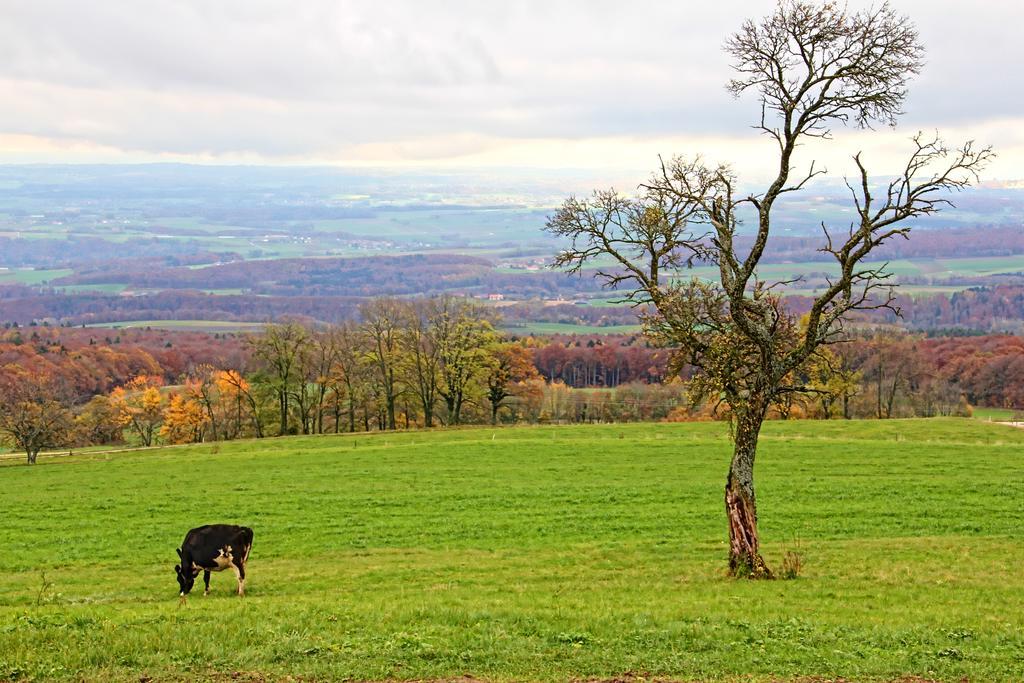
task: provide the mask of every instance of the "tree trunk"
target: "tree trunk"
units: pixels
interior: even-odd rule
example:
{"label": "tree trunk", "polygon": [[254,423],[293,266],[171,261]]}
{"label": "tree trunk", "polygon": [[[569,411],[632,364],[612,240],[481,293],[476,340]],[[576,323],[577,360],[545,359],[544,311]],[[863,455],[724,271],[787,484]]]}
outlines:
{"label": "tree trunk", "polygon": [[771,572],[760,555],[753,476],[753,470],[759,433],[764,417],[764,410],[753,408],[739,412],[737,416],[734,453],[725,488],[725,503],[729,527],[730,555],[729,560],[730,574],[740,578],[772,578]]}
{"label": "tree trunk", "polygon": [[387,429],[394,431],[397,429],[396,416],[395,401],[394,396],[388,395],[386,400],[387,406]]}
{"label": "tree trunk", "polygon": [[38,450],[32,449],[27,449],[27,464],[32,465],[36,464],[38,452]]}
{"label": "tree trunk", "polygon": [[[255,435],[257,439],[263,438],[264,435],[261,423],[260,423],[258,407],[254,397],[248,392],[246,392],[246,398],[251,411],[251,419]],[[241,423],[239,423],[239,429],[241,429]]]}
{"label": "tree trunk", "polygon": [[325,406],[326,402],[326,386],[322,384],[317,388],[317,403],[316,401],[317,410],[314,419],[314,433],[319,434],[324,434],[324,416],[326,412]]}
{"label": "tree trunk", "polygon": [[451,395],[444,396],[447,409],[448,419],[448,424],[451,425],[458,424],[456,410],[455,399],[454,394],[449,394]]}
{"label": "tree trunk", "polygon": [[231,439],[238,438],[241,433],[242,427],[242,399],[240,393],[236,398],[236,419]]}
{"label": "tree trunk", "polygon": [[877,404],[876,409],[877,419],[883,419],[882,406],[882,370],[880,365],[877,371],[877,382],[876,386],[877,400]]}
{"label": "tree trunk", "polygon": [[287,435],[289,427],[288,420],[288,402],[286,394],[282,393],[279,396],[280,424],[279,433],[282,436]]}
{"label": "tree trunk", "polygon": [[457,425],[461,424],[461,411],[463,403],[463,395],[460,389],[457,395],[454,407],[454,424]]}
{"label": "tree trunk", "polygon": [[892,419],[894,411],[894,404],[899,384],[901,373],[902,372],[898,370],[895,375],[886,401],[886,419]]}
{"label": "tree trunk", "polygon": [[208,399],[204,401],[207,407],[207,412],[210,422],[210,432],[213,436],[214,441],[218,441],[218,436],[217,423],[212,404]]}

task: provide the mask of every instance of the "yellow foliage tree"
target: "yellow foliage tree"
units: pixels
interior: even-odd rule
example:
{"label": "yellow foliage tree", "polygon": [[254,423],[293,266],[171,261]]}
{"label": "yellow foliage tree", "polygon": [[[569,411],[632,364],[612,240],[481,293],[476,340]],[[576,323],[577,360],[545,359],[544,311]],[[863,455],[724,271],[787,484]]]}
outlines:
{"label": "yellow foliage tree", "polygon": [[252,426],[254,437],[263,438],[262,425],[260,421],[260,402],[250,382],[239,372],[233,369],[219,370],[215,375],[214,382],[217,390],[224,399],[233,405],[235,434],[239,434],[242,430],[243,414],[247,414]]}
{"label": "yellow foliage tree", "polygon": [[173,394],[170,398],[169,404],[163,412],[163,423],[160,429],[160,435],[166,442],[176,444],[201,442],[208,419],[202,404],[197,400],[184,394]]}
{"label": "yellow foliage tree", "polygon": [[145,446],[152,446],[162,420],[163,398],[159,388],[161,383],[159,377],[142,375],[132,379],[123,387],[114,388],[109,400],[117,412],[119,422],[136,434]]}

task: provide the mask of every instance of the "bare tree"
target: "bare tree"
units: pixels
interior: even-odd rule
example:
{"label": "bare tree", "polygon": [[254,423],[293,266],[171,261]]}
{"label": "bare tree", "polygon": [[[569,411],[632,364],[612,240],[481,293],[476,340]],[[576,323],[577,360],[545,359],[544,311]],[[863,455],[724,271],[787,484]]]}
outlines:
{"label": "bare tree", "polygon": [[[824,252],[834,257],[837,273],[814,301],[804,326],[784,309],[780,290],[789,283],[759,280],[757,269],[771,232],[773,209],[780,196],[800,190],[823,171],[812,164],[804,173],[794,170],[794,152],[808,138],[829,139],[834,125],[896,124],[909,78],[920,71],[924,52],[913,24],[886,5],[854,13],[837,3],[783,0],[772,14],[759,22],[748,21],[724,44],[737,75],[727,86],[733,94],[756,93],[761,114],[755,126],[774,142],[779,171],[762,193],[742,193],[732,168],[679,157],[663,163],[634,199],[609,191],[596,192],[591,200],[569,198],[547,224],[548,231],[570,240],[570,246],[556,257],[556,265],[576,273],[597,258],[615,265],[597,272],[608,286],[627,290],[626,298],[638,305],[647,304],[646,329],[655,339],[678,348],[676,364],[690,363],[703,371],[693,384],[697,393],[728,404],[732,412],[734,449],[725,489],[730,545],[729,566],[734,575],[769,578],[772,574],[760,555],[753,472],[759,434],[768,407],[785,393],[806,391],[807,387],[791,384],[794,372],[822,346],[844,340],[843,319],[850,311],[895,307],[888,271],[863,262],[877,246],[908,233],[907,219],[934,213],[949,203],[944,193],[968,186],[993,154],[989,148],[976,148],[970,143],[951,150],[939,139],[917,134],[902,173],[876,190],[860,153],[853,156],[857,176],[848,183],[857,220],[841,232],[824,227]],[[755,215],[755,237],[749,253],[741,254],[733,242],[743,210]],[[718,266],[719,282],[680,278],[679,271],[698,259]]]}

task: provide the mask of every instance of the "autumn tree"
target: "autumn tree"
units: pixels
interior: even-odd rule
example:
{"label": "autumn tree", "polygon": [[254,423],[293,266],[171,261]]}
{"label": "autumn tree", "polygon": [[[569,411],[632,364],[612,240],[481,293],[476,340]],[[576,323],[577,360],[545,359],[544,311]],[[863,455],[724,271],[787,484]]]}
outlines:
{"label": "autumn tree", "polygon": [[402,326],[407,317],[406,304],[398,299],[390,298],[377,298],[360,306],[361,328],[367,349],[366,360],[373,371],[380,391],[380,395],[386,415],[386,429],[396,430],[396,400],[402,389],[399,367],[402,353]]}
{"label": "autumn tree", "polygon": [[80,408],[75,416],[75,427],[76,443],[87,445],[101,445],[119,443],[123,442],[124,426],[117,408],[108,396],[99,394],[93,396],[85,405]]}
{"label": "autumn tree", "polygon": [[865,398],[871,401],[872,417],[879,419],[890,419],[897,416],[900,400],[908,391],[911,377],[915,370],[915,362],[912,345],[908,339],[902,335],[891,333],[878,334],[866,344],[862,350],[866,355],[860,368],[866,387]]}
{"label": "autumn tree", "polygon": [[[993,153],[968,143],[953,150],[936,137],[914,135],[905,165],[894,179],[879,185],[870,176],[863,154],[853,154],[854,177],[847,182],[855,221],[842,230],[824,226],[822,251],[833,259],[833,275],[813,301],[804,330],[784,306],[780,291],[786,283],[761,280],[757,271],[773,229],[777,200],[804,187],[823,171],[811,163],[806,171],[798,170],[794,154],[803,142],[829,139],[835,125],[895,125],[911,79],[922,68],[923,50],[913,24],[885,4],[853,13],[840,3],[784,0],[763,21],[748,21],[724,44],[736,75],[727,88],[738,97],[753,92],[758,114],[753,125],[769,139],[778,168],[762,192],[744,192],[731,166],[678,157],[663,163],[633,198],[611,191],[596,191],[591,199],[569,198],[546,225],[548,230],[569,244],[556,258],[556,265],[575,272],[596,261],[599,275],[609,287],[625,289],[627,301],[648,306],[644,324],[650,336],[677,349],[675,368],[688,364],[701,370],[693,383],[698,392],[728,403],[732,410],[734,448],[724,490],[730,542],[729,565],[733,575],[767,579],[772,573],[760,554],[753,468],[761,427],[769,406],[783,394],[806,389],[786,381],[819,347],[844,339],[843,319],[853,310],[895,308],[889,273],[865,260],[878,246],[909,233],[907,219],[935,213],[948,201],[943,193],[970,185]],[[684,277],[681,271],[697,260],[715,265],[719,281],[710,282]],[[754,233],[748,250],[737,247],[740,218],[749,218]]]}
{"label": "autumn tree", "polygon": [[341,415],[344,409],[347,419],[347,431],[351,432],[355,431],[357,409],[365,400],[367,394],[366,383],[367,365],[360,345],[361,337],[359,329],[351,323],[345,323],[332,330],[335,337],[336,352],[331,372],[334,379],[332,393],[333,398],[334,426],[336,433],[340,431]]}
{"label": "autumn tree", "polygon": [[[230,438],[224,430],[226,426],[222,419],[223,407],[221,403],[221,394],[217,380],[219,371],[212,364],[199,364],[185,383],[185,390],[188,400],[200,406],[205,416],[205,421],[210,425],[206,433],[211,440],[226,439]],[[166,423],[166,415],[173,413],[170,405],[165,413],[165,427]],[[181,407],[174,407],[176,410]]]}
{"label": "autumn tree", "polygon": [[247,409],[244,396],[240,390],[248,388],[248,383],[243,376],[235,377],[234,371],[211,368],[210,379],[211,388],[209,392],[211,398],[215,397],[215,413],[218,417],[217,421],[220,426],[220,433],[214,437],[226,440],[236,439],[241,435]]}
{"label": "autumn tree", "polygon": [[[307,342],[301,346],[296,357],[296,370],[295,379],[291,386],[289,393],[293,417],[298,424],[292,429],[302,434],[310,434],[315,430],[316,422],[317,398],[320,386],[326,391],[327,378],[318,377],[316,330],[307,329]],[[321,378],[325,381],[324,385],[317,384]]]}
{"label": "autumn tree", "polygon": [[847,366],[844,357],[827,346],[821,346],[812,356],[806,365],[806,384],[819,404],[822,419],[827,419],[839,415],[849,420],[849,404],[852,397],[859,393],[863,374]]}
{"label": "autumn tree", "polygon": [[252,435],[259,439],[264,437],[261,418],[261,407],[265,402],[261,400],[261,396],[241,372],[234,369],[226,369],[218,372],[215,378],[216,385],[221,395],[234,405],[236,433],[241,432],[243,413],[247,413],[253,429]]}
{"label": "autumn tree", "polygon": [[173,444],[196,443],[203,441],[205,428],[209,423],[209,419],[206,409],[200,399],[197,387],[193,386],[184,392],[171,395],[169,402],[163,413],[163,421],[159,432],[165,442]]}
{"label": "autumn tree", "polygon": [[[325,433],[325,419],[329,414],[328,405],[329,397],[337,395],[339,378],[336,372],[339,354],[341,350],[338,329],[331,327],[313,330],[306,360],[306,375],[312,390],[314,407],[312,411],[310,429],[314,433]],[[335,410],[335,423],[337,420],[337,415]]]}
{"label": "autumn tree", "polygon": [[115,388],[110,395],[111,404],[117,409],[121,424],[135,434],[144,446],[152,446],[163,418],[164,398],[160,391],[161,381],[159,377],[148,375],[141,375],[130,380],[124,386]]}
{"label": "autumn tree", "polygon": [[490,405],[491,424],[497,424],[499,411],[507,399],[516,395],[532,381],[540,380],[540,376],[534,365],[531,351],[519,344],[506,342],[492,345],[489,351],[489,361],[486,374],[487,398]]}
{"label": "autumn tree", "polygon": [[482,307],[469,300],[446,296],[434,299],[430,319],[433,338],[438,350],[440,379],[438,391],[446,404],[448,423],[456,425],[461,423],[462,409],[473,385],[483,374],[487,366],[487,347],[496,340],[496,334]]}
{"label": "autumn tree", "polygon": [[271,388],[277,399],[279,419],[279,435],[287,435],[290,430],[290,405],[296,383],[301,381],[300,359],[309,341],[308,331],[298,323],[291,322],[283,324],[269,325],[263,334],[253,337],[251,342],[254,356],[263,364],[264,371],[259,378]]}
{"label": "autumn tree", "polygon": [[28,465],[35,464],[40,450],[64,445],[72,438],[73,418],[69,406],[68,392],[62,382],[51,374],[32,372],[19,368],[8,366],[0,369],[0,433],[15,446],[25,452]]}
{"label": "autumn tree", "polygon": [[442,328],[437,325],[437,314],[440,308],[436,299],[414,302],[408,306],[403,332],[404,360],[402,364],[410,386],[422,409],[424,426],[430,428],[434,426],[434,415],[439,396],[439,389],[441,362],[441,347],[438,342],[437,334]]}

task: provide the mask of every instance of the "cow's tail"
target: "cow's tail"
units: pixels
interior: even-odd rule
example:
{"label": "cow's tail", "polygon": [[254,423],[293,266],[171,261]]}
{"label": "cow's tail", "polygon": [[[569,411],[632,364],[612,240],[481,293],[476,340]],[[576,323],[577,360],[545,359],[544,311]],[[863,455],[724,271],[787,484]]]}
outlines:
{"label": "cow's tail", "polygon": [[254,538],[254,534],[252,529],[245,527],[240,535],[244,549],[244,555],[242,559],[243,564],[247,562]]}

